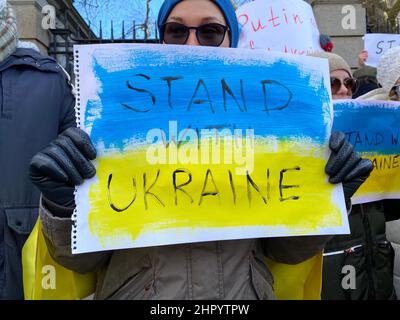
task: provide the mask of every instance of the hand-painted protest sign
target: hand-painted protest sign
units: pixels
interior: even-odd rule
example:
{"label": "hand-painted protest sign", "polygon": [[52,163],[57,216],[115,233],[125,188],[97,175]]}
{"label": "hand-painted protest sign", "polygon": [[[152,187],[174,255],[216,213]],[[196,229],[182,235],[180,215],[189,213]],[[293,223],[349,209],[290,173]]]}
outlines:
{"label": "hand-painted protest sign", "polygon": [[380,60],[386,51],[393,47],[400,45],[400,34],[367,34],[364,36],[365,48],[368,52],[368,59],[366,62],[366,64],[373,67],[377,67]]}
{"label": "hand-painted protest sign", "polygon": [[356,193],[352,200],[352,204],[370,202],[385,199],[400,199],[400,103],[396,102],[351,100],[349,101],[339,101],[334,103],[334,130],[346,133],[348,139],[362,156],[371,159],[374,165],[374,169],[371,175]]}
{"label": "hand-painted protest sign", "polygon": [[319,40],[319,30],[311,7],[307,2],[296,0],[257,0],[247,3],[237,9],[238,20],[242,27],[239,43],[239,48],[264,49],[271,51],[276,51],[301,55],[317,51],[322,51]]}
{"label": "hand-painted protest sign", "polygon": [[76,196],[77,208],[73,252],[77,253],[115,249],[203,241],[313,234],[347,233],[348,229],[342,187],[329,184],[324,169],[327,158],[327,143],[333,118],[327,60],[294,56],[290,59],[284,59],[283,54],[253,50],[184,46],[115,44],[115,45],[76,46],[77,76],[79,87],[80,124],[89,134],[98,151],[97,176],[78,188]]}

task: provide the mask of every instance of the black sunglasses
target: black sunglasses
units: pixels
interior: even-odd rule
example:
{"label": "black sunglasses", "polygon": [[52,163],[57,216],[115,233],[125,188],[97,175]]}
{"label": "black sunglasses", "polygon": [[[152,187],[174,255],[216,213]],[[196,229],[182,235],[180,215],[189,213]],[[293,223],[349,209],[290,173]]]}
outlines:
{"label": "black sunglasses", "polygon": [[175,22],[170,22],[162,25],[161,28],[161,32],[163,36],[163,39],[166,44],[173,44],[182,45],[186,43],[190,35],[190,30],[192,29],[196,30],[196,36],[198,41],[200,45],[205,46],[210,46],[217,47],[221,45],[225,38],[226,31],[230,31],[228,27],[217,23],[210,23],[201,25],[197,27],[189,27],[183,24]]}
{"label": "black sunglasses", "polygon": [[331,77],[330,82],[331,80],[331,84],[332,94],[336,94],[340,89],[342,85],[343,84],[346,88],[346,89],[350,91],[354,94],[358,89],[358,82],[356,79],[352,78],[347,78],[343,80],[343,81],[335,77]]}

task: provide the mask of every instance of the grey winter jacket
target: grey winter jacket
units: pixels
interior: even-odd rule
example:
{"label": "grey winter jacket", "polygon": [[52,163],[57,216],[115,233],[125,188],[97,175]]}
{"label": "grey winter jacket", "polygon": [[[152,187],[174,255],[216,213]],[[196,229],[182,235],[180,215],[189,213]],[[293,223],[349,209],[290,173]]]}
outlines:
{"label": "grey winter jacket", "polygon": [[21,250],[37,219],[40,193],[29,180],[28,171],[31,158],[38,152],[42,150],[64,130],[69,127],[75,126],[74,98],[64,73],[54,59],[44,56],[34,50],[19,48],[10,57],[0,64],[0,184],[0,299],[23,299],[21,255]]}
{"label": "grey winter jacket", "polygon": [[265,256],[283,263],[296,264],[310,258],[322,250],[331,236],[258,239],[208,242],[123,250],[76,255],[71,255],[71,230],[72,222],[70,218],[59,218],[68,210],[43,199],[40,209],[40,215],[49,250],[55,260],[66,267],[80,273],[97,272],[98,281],[95,295],[95,299],[231,299],[274,299],[273,278],[265,263]]}

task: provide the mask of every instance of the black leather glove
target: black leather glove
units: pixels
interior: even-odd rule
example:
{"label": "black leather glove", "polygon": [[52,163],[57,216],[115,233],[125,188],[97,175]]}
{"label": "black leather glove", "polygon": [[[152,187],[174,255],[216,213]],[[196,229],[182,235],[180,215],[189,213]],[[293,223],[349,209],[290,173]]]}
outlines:
{"label": "black leather glove", "polygon": [[331,135],[329,145],[332,152],[325,169],[326,173],[330,176],[329,181],[330,183],[335,184],[342,182],[343,186],[347,209],[349,209],[351,205],[351,198],[361,185],[369,176],[373,169],[373,163],[368,159],[363,159],[355,152],[352,144],[347,141],[344,133],[340,132],[336,132]]}
{"label": "black leather glove", "polygon": [[89,137],[85,132],[78,128],[69,128],[62,133],[44,150],[33,157],[30,164],[30,179],[40,190],[45,198],[61,206],[73,208],[75,204],[73,195],[75,186],[83,183],[84,179],[92,178],[96,172],[95,168],[89,160],[94,160],[96,157],[96,151]]}

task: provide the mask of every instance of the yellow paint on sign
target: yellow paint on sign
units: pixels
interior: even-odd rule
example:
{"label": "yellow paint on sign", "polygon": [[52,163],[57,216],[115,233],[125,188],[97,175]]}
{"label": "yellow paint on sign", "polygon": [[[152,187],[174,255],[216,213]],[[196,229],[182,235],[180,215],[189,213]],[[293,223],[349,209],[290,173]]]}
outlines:
{"label": "yellow paint on sign", "polygon": [[362,156],[369,159],[374,163],[374,169],[371,174],[369,178],[363,183],[355,195],[356,197],[365,196],[371,196],[382,193],[383,194],[400,193],[400,156],[398,155],[370,156],[366,156]]}
{"label": "yellow paint on sign", "polygon": [[[155,233],[160,230],[186,228],[213,228],[259,226],[279,226],[301,230],[301,234],[316,232],[318,228],[340,226],[342,222],[340,210],[334,203],[332,197],[333,185],[328,183],[324,170],[326,162],[321,147],[302,141],[297,143],[291,142],[281,142],[273,144],[262,142],[255,144],[254,170],[249,176],[236,174],[237,164],[171,164],[149,165],[146,159],[146,151],[137,149],[99,158],[97,170],[98,183],[93,185],[90,190],[90,202],[89,225],[92,235],[99,237],[101,244],[117,236],[124,236],[136,241],[142,232],[150,232]],[[175,186],[183,186],[179,189],[174,188],[174,171],[175,173]],[[285,169],[290,169],[282,173],[282,181],[280,172]]]}

